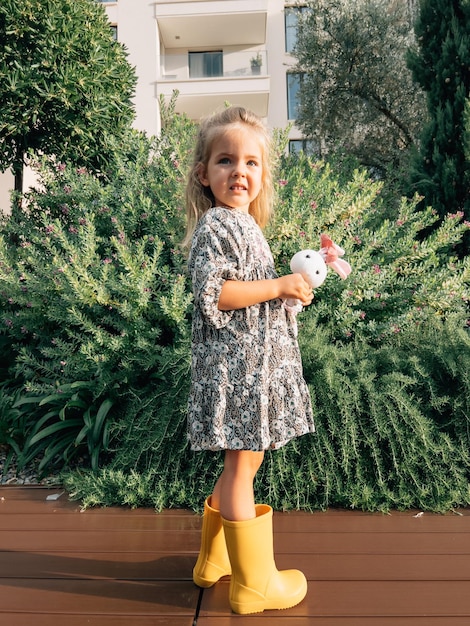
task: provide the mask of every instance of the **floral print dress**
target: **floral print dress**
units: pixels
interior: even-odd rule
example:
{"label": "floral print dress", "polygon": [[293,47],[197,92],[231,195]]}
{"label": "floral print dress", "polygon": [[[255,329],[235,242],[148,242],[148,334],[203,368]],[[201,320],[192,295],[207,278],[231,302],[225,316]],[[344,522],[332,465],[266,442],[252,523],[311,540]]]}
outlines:
{"label": "floral print dress", "polygon": [[209,210],[199,221],[194,232],[188,265],[193,287],[194,303],[192,342],[191,384],[188,408],[188,436],[193,450],[248,450],[257,451],[281,447],[293,438],[315,430],[309,392],[303,377],[300,353],[295,334],[295,320],[286,310],[280,298],[238,310],[218,311],[218,302],[223,283],[227,280],[250,281],[277,277],[271,252],[262,232],[251,215],[235,209],[217,207]]}

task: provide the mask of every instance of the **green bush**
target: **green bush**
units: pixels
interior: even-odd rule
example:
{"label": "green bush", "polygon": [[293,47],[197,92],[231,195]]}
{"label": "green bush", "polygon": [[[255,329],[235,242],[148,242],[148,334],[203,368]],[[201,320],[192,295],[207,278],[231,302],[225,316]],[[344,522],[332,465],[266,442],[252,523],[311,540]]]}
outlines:
{"label": "green bush", "polygon": [[[190,297],[184,272],[184,258],[178,246],[183,228],[183,211],[178,203],[185,153],[182,134],[191,132],[192,125],[174,116],[172,128],[158,140],[149,140],[137,134],[129,136],[120,162],[115,163],[107,179],[61,164],[51,167],[43,164],[42,188],[27,195],[23,210],[13,209],[12,216],[4,222],[0,239],[0,291],[2,295],[1,314],[6,358],[3,366],[15,387],[20,386],[23,392],[10,406],[21,413],[21,430],[16,419],[12,419],[8,441],[15,440],[21,466],[45,452],[43,467],[55,462],[67,464],[84,451],[81,444],[85,445],[93,468],[97,469],[100,453],[109,449],[112,426],[127,411],[127,407],[146,387],[171,385],[164,374],[166,366],[188,341]],[[187,369],[187,361],[180,366]]]}
{"label": "green bush", "polygon": [[318,324],[328,327],[332,338],[343,341],[358,336],[375,345],[411,326],[419,326],[435,315],[442,317],[451,312],[462,315],[462,324],[466,321],[469,297],[470,266],[469,261],[459,262],[452,252],[470,225],[462,220],[463,214],[449,215],[432,235],[423,240],[419,235],[438,219],[431,207],[421,212],[416,210],[417,198],[412,201],[402,199],[393,218],[381,200],[381,185],[368,179],[365,171],[352,171],[349,181],[342,182],[328,164],[313,162],[302,156],[282,160],[279,184],[279,200],[274,220],[268,233],[271,247],[281,273],[287,273],[290,257],[301,248],[320,248],[320,233],[328,232],[333,240],[344,248],[353,271],[346,281],[342,282],[334,272],[330,272],[325,283],[315,294],[315,303],[307,314],[315,316]]}
{"label": "green bush", "polygon": [[[26,208],[3,223],[0,241],[0,276],[4,393],[0,401],[1,437],[12,445],[23,463],[39,456],[45,471],[54,463],[64,471],[85,454],[80,468],[62,474],[66,487],[87,505],[112,504],[200,507],[221,470],[222,454],[190,452],[186,437],[186,410],[190,357],[191,295],[180,245],[184,229],[183,194],[186,155],[193,136],[194,125],[168,111],[165,116],[162,137],[150,140],[136,133],[123,142],[122,159],[100,178],[60,164],[43,171],[43,187],[26,197]],[[469,384],[468,287],[470,272],[468,259],[458,260],[452,253],[468,226],[459,215],[450,216],[426,239],[422,234],[435,219],[432,209],[416,211],[416,202],[402,200],[395,211],[383,205],[380,186],[360,171],[341,170],[301,157],[280,158],[275,218],[266,232],[280,272],[287,272],[290,256],[301,248],[319,248],[320,233],[326,231],[345,251],[354,273],[344,282],[332,271],[323,286],[316,291],[314,304],[299,315],[299,339],[316,417],[317,433],[294,441],[278,452],[268,452],[256,484],[257,497],[279,508],[323,508],[334,505],[376,509],[417,506],[440,511],[469,502],[468,412]]]}

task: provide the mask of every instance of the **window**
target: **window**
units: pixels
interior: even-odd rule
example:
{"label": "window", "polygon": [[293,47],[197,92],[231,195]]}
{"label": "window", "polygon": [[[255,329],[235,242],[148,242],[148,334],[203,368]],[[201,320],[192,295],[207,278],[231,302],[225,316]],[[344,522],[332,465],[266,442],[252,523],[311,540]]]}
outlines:
{"label": "window", "polygon": [[303,75],[302,73],[286,73],[287,83],[287,97],[288,119],[291,120],[295,120],[297,117],[300,100],[300,88],[302,83]]}
{"label": "window", "polygon": [[289,153],[294,154],[301,152],[303,152],[309,155],[319,155],[320,153],[317,141],[304,139],[297,139],[295,140],[289,140]]}
{"label": "window", "polygon": [[223,76],[223,51],[211,51],[209,52],[189,52],[189,78],[197,78],[218,77]]}
{"label": "window", "polygon": [[303,6],[298,6],[294,7],[285,7],[285,34],[286,52],[292,53],[296,44],[298,21],[301,14],[307,11],[309,7]]}

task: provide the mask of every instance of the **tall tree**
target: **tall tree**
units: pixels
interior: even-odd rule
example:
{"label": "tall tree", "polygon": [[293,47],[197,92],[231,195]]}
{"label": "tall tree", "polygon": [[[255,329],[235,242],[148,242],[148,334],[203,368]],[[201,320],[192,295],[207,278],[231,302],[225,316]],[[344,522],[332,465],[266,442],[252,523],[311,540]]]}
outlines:
{"label": "tall tree", "polygon": [[303,72],[297,123],[306,135],[328,151],[339,148],[357,156],[363,164],[383,170],[399,159],[401,154],[417,140],[425,111],[424,93],[413,82],[411,73],[406,65],[405,52],[413,39],[412,5],[388,0],[316,0],[309,3],[309,9],[299,21],[298,39],[295,51],[298,61],[296,71]]}
{"label": "tall tree", "polygon": [[470,0],[421,0],[420,14],[415,26],[418,47],[410,52],[408,61],[415,79],[427,93],[427,103],[430,119],[423,133],[420,152],[416,160],[412,178],[413,187],[424,196],[427,204],[431,204],[440,215],[461,211],[470,216],[470,162],[465,152],[469,129],[465,119],[465,108],[470,92]]}
{"label": "tall tree", "polygon": [[0,143],[0,171],[10,168],[15,176],[15,189],[21,191],[24,156],[30,150],[36,151],[95,169],[103,168],[109,157],[109,135],[118,135],[132,123],[134,113],[131,101],[136,81],[134,69],[129,65],[122,45],[114,41],[104,8],[93,0],[2,0],[0,4]]}

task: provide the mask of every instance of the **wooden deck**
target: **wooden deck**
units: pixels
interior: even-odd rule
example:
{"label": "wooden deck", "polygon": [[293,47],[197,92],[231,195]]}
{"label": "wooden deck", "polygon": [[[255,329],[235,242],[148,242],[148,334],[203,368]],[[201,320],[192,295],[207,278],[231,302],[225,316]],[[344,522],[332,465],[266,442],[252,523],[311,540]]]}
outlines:
{"label": "wooden deck", "polygon": [[269,611],[253,616],[238,616],[231,613],[228,602],[228,581],[222,581],[210,590],[201,591],[192,583],[191,574],[199,546],[200,518],[191,512],[175,510],[157,514],[151,509],[128,510],[121,508],[95,509],[82,512],[78,503],[70,502],[64,492],[58,500],[45,499],[61,490],[51,488],[0,487],[0,626],[7,626],[331,626],[470,626],[470,510],[438,516],[410,511],[387,515],[333,510],[323,513],[274,513],[276,559],[279,568],[297,567],[303,570],[309,581],[308,597],[298,606],[286,611]]}

